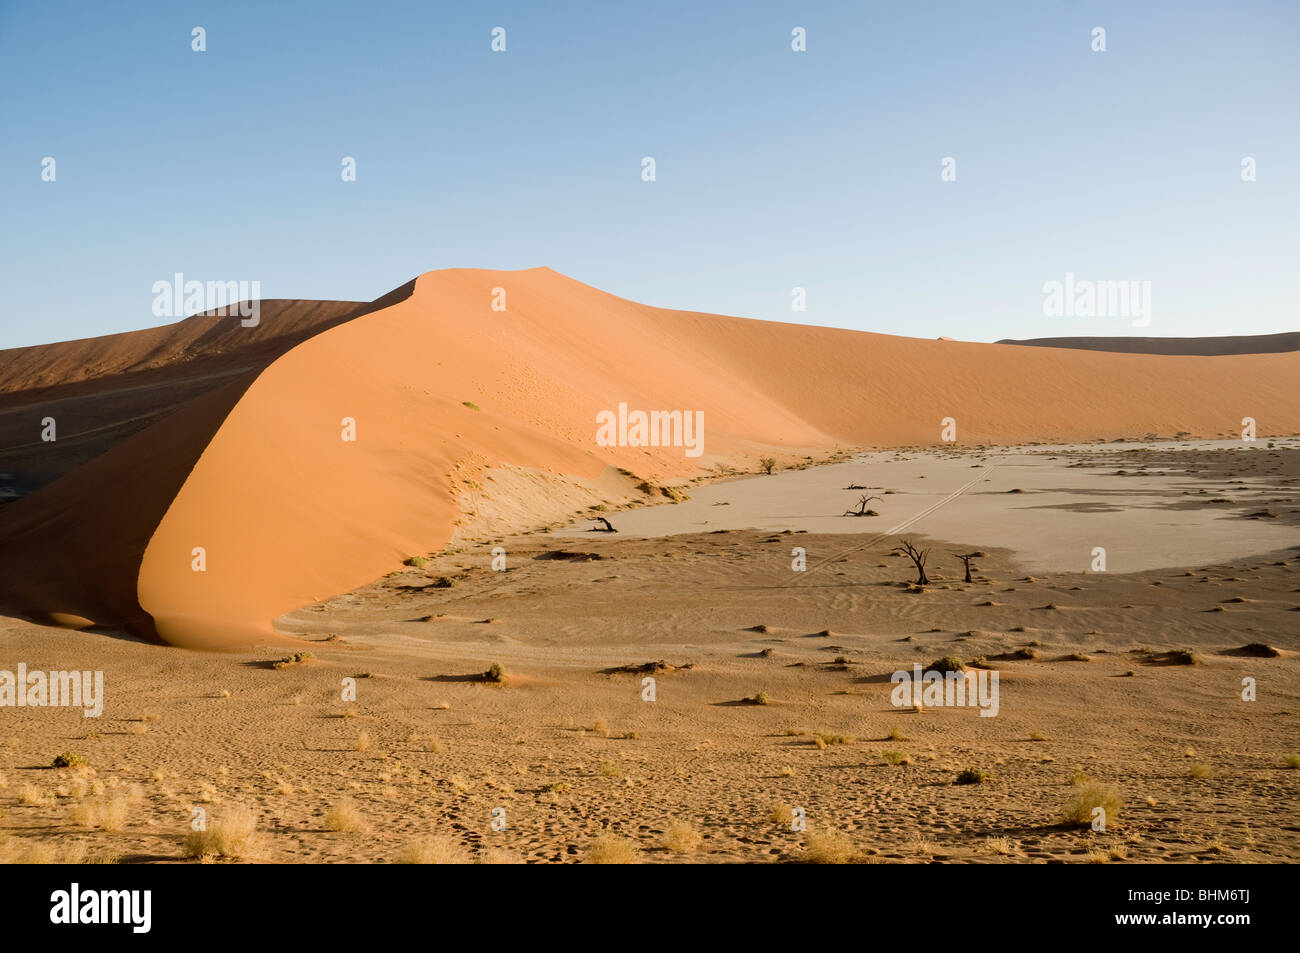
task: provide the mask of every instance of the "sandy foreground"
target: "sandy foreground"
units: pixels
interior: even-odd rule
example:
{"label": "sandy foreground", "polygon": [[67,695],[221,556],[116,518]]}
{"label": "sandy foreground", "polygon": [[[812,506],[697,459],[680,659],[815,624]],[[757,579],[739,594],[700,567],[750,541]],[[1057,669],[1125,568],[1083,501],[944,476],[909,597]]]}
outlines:
{"label": "sandy foreground", "polygon": [[[1241,442],[876,452],[827,466],[699,483],[677,504],[580,501],[620,530],[609,534],[571,517],[529,535],[491,536],[490,484],[453,546],[348,594],[287,614],[276,625],[303,641],[236,654],[199,652],[0,618],[6,668],[102,670],[107,701],[100,719],[53,707],[0,709],[0,851],[5,859],[189,862],[186,840],[197,808],[213,821],[247,808],[257,830],[251,839],[226,838],[226,858],[286,862],[383,862],[400,860],[726,862],[826,861],[915,862],[1284,862],[1300,856],[1300,549],[1300,450],[1296,440]],[[892,705],[890,675],[948,655],[999,673],[997,716],[969,707]],[[1094,783],[1123,800],[1103,832],[1061,821],[1063,808]],[[911,561],[892,552],[902,538],[929,548],[929,586],[917,587]],[[865,494],[878,517],[841,516]],[[972,583],[950,553],[975,552]],[[86,759],[85,767],[51,768],[63,751]],[[1106,549],[1107,572],[1093,572],[1094,546]],[[980,783],[954,784],[967,767],[984,773]],[[1257,642],[1277,649],[1267,658],[1243,650]],[[506,672],[499,683],[481,677],[495,662]],[[341,697],[347,677],[356,679],[355,701]],[[1254,679],[1255,701],[1243,700],[1243,679]],[[311,656],[275,667],[292,650]]]}

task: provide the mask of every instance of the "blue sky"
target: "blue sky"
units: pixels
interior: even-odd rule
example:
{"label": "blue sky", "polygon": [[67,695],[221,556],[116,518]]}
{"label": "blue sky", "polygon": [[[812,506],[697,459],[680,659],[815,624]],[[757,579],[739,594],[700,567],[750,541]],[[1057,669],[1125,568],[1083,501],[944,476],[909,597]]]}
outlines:
{"label": "blue sky", "polygon": [[[979,340],[1064,334],[1232,334],[1300,330],[1300,3],[1037,0],[1022,2],[520,2],[0,2],[0,268],[6,296],[0,348],[155,326],[152,285],[178,271],[198,280],[260,280],[263,297],[371,299],[429,269],[457,266],[511,268],[546,265],[610,292],[655,305],[911,335]],[[1127,317],[1054,318],[1043,315],[1043,284],[1072,272],[1080,279],[1151,281],[1152,322],[1138,330]],[[791,312],[791,288],[807,288],[807,312]],[[357,182],[340,181],[342,157],[356,157]],[[1242,157],[1256,158],[1257,182],[1241,182]],[[207,52],[191,51],[192,27],[206,28]],[[793,27],[807,29],[807,52],[790,50]],[[656,182],[641,181],[642,156],[656,158]],[[506,53],[489,49],[494,26],[506,28]],[[940,161],[956,158],[957,181],[940,181]],[[57,181],[41,181],[43,157],[56,158]],[[1107,52],[1090,50],[1095,26],[1106,28]]]}

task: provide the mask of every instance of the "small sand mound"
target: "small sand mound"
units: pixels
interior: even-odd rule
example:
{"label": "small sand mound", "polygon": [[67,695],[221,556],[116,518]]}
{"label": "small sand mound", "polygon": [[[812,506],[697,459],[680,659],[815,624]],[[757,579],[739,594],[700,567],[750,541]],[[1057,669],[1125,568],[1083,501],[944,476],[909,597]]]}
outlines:
{"label": "small sand mound", "polygon": [[692,668],[690,664],[679,666],[674,666],[661,659],[644,663],[623,665],[602,670],[602,674],[612,675],[619,674],[650,674],[669,673],[680,670],[684,670]]}
{"label": "small sand mound", "polygon": [[1148,654],[1144,660],[1146,664],[1158,666],[1193,665],[1199,664],[1200,660],[1199,656],[1189,650],[1174,650],[1165,652]]}
{"label": "small sand mound", "polygon": [[588,552],[580,552],[564,550],[552,550],[540,554],[533,558],[539,560],[591,561],[600,560],[604,558],[601,554]]}
{"label": "small sand mound", "polygon": [[1275,658],[1281,655],[1279,650],[1265,643],[1256,642],[1245,645],[1237,649],[1233,650],[1233,654],[1262,658]]}

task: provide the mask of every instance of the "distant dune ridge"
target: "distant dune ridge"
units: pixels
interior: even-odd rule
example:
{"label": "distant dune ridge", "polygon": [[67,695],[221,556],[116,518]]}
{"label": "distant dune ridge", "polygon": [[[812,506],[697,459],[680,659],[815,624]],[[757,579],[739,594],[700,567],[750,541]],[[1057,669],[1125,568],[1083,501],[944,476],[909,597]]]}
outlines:
{"label": "distant dune ridge", "polygon": [[[21,471],[24,487],[32,488],[52,482],[192,399],[243,377],[248,381],[281,354],[308,337],[369,310],[389,304],[411,293],[414,281],[373,302],[262,300],[259,324],[248,329],[232,318],[198,314],[170,325],[138,331],[0,352],[0,472]],[[44,443],[32,425],[33,418],[55,418],[58,440]]]}
{"label": "distant dune ridge", "polygon": [[[594,479],[613,466],[662,483],[716,464],[854,446],[938,445],[942,418],[956,418],[959,445],[1086,440],[1153,433],[1210,436],[1239,431],[1243,416],[1256,418],[1260,435],[1300,432],[1300,353],[1238,354],[1211,359],[917,339],[659,309],[619,299],[544,268],[513,272],[460,269],[430,272],[366,307],[344,302],[296,303],[278,332],[272,302],[264,302],[260,336],[229,317],[199,333],[184,325],[111,337],[103,353],[87,341],[0,353],[0,423],[10,451],[0,467],[21,475],[78,440],[77,423],[61,424],[57,443],[39,443],[40,421],[62,399],[104,397],[103,446],[31,494],[0,508],[0,601],[7,609],[62,624],[119,626],[172,644],[225,648],[272,640],[271,620],[289,610],[365,584],[392,569],[407,555],[438,550],[452,536],[460,491],[499,463]],[[597,415],[623,403],[635,409],[703,412],[703,457],[688,457],[681,447],[603,446],[596,441]],[[153,396],[135,430],[122,424],[138,411],[123,381],[140,381]],[[498,287],[506,292],[506,311],[492,310]]]}
{"label": "distant dune ridge", "polygon": [[1276,353],[1300,351],[1300,331],[1262,335],[1203,337],[1067,337],[1026,339],[1022,340],[1004,339],[996,343],[1002,344],[1092,350],[1125,353],[1191,356],[1209,356]]}

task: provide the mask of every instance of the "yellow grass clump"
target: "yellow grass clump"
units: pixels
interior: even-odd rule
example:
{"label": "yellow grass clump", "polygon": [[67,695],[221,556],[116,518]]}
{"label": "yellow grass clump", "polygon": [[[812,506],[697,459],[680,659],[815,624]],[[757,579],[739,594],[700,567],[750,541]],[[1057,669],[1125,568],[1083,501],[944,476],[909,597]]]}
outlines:
{"label": "yellow grass clump", "polygon": [[1103,809],[1105,822],[1108,826],[1114,823],[1119,814],[1124,802],[1116,790],[1109,785],[1095,782],[1090,782],[1078,786],[1063,810],[1063,819],[1066,823],[1084,826],[1090,826],[1093,820],[1093,810],[1099,807]]}
{"label": "yellow grass clump", "polygon": [[1009,838],[1005,837],[995,837],[991,836],[985,838],[984,848],[987,852],[1001,856],[1006,856],[1013,853],[1014,849]]}
{"label": "yellow grass clump", "polygon": [[74,823],[87,828],[115,832],[123,830],[126,826],[132,802],[131,796],[126,792],[121,791],[78,803],[71,808],[69,816]]}
{"label": "yellow grass clump", "polygon": [[524,858],[516,852],[505,848],[487,848],[479,854],[475,863],[489,865],[501,865],[524,864]]}
{"label": "yellow grass clump", "polygon": [[662,837],[662,846],[669,850],[678,853],[688,853],[697,849],[702,841],[702,835],[697,832],[689,821],[677,820],[669,823]]}
{"label": "yellow grass clump", "polygon": [[794,808],[787,803],[780,801],[775,801],[771,805],[767,813],[766,818],[769,822],[778,824],[789,825],[793,819]]}
{"label": "yellow grass clump", "polygon": [[48,865],[53,864],[86,865],[112,864],[117,862],[117,855],[108,850],[101,849],[91,850],[84,843],[78,842],[53,843],[49,841],[15,837],[5,835],[0,837],[0,865]]}
{"label": "yellow grass clump", "polygon": [[806,863],[825,864],[848,864],[860,857],[860,853],[847,834],[835,828],[826,828],[808,832],[800,860]]}
{"label": "yellow grass clump", "polygon": [[231,805],[204,830],[190,831],[185,840],[184,845],[186,856],[195,857],[206,862],[217,858],[238,859],[247,859],[256,855],[258,848],[256,828],[256,816],[252,810],[242,805]]}
{"label": "yellow grass clump", "polygon": [[469,854],[458,840],[446,835],[426,835],[405,846],[396,856],[396,863],[403,864],[466,864],[470,862]]}
{"label": "yellow grass clump", "polygon": [[353,802],[345,797],[329,809],[325,814],[323,823],[326,829],[335,832],[356,832],[364,830],[366,826],[360,813]]}
{"label": "yellow grass clump", "polygon": [[639,859],[639,848],[634,841],[610,832],[604,832],[589,844],[583,856],[583,862],[589,864],[613,864],[620,865],[637,863]]}
{"label": "yellow grass clump", "polygon": [[54,799],[52,794],[31,783],[25,783],[19,790],[19,800],[23,805],[30,806],[46,807],[53,804]]}

